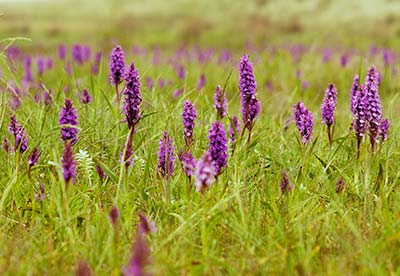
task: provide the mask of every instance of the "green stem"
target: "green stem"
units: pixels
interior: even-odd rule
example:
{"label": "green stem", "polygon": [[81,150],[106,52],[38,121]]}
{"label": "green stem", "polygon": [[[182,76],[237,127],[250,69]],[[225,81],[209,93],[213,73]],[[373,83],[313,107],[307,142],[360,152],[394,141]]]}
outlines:
{"label": "green stem", "polygon": [[327,132],[330,148],[332,145],[332,136],[331,129],[331,125],[327,125]]}
{"label": "green stem", "polygon": [[171,200],[170,197],[170,185],[168,179],[163,178],[163,183],[165,194],[165,199],[167,206],[168,206]]}
{"label": "green stem", "polygon": [[[123,154],[122,155],[120,165],[119,176],[117,186],[116,202],[117,202],[119,198],[120,190],[121,190],[123,185],[122,184],[124,177],[124,172],[128,171],[127,170],[126,164],[127,160],[126,159],[126,155],[127,151],[128,143],[132,143],[133,135],[133,128],[131,128],[129,132],[126,140],[124,144]],[[127,179],[127,174],[125,174],[125,179]]]}
{"label": "green stem", "polygon": [[2,213],[4,206],[5,201],[10,193],[13,186],[17,183],[18,183],[19,160],[20,154],[19,149],[16,149],[15,154],[15,170],[12,178],[7,185],[1,197],[0,202],[0,213]]}
{"label": "green stem", "polygon": [[360,157],[360,148],[362,139],[358,138],[357,139],[356,157],[358,161]]}
{"label": "green stem", "polygon": [[206,205],[207,203],[206,198],[206,194],[202,194],[202,202],[203,200],[202,209],[202,218],[201,233],[202,247],[203,259],[204,257],[203,263],[207,263],[207,261],[206,259],[208,255],[208,251],[207,224],[207,216]]}

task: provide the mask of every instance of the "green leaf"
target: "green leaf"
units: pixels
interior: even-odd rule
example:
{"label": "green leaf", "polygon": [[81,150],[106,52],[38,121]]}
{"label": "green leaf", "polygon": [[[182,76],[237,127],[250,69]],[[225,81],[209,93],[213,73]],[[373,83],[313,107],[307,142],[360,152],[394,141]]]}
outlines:
{"label": "green leaf", "polygon": [[118,179],[117,177],[109,167],[105,164],[96,158],[93,158],[93,159],[98,166],[107,174],[114,183],[118,183]]}

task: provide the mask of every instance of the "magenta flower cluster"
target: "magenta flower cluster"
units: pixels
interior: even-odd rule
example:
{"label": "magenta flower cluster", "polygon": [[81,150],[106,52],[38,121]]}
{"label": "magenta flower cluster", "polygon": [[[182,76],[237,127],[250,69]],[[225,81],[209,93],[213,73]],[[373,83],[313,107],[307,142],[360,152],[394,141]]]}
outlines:
{"label": "magenta flower cluster", "polygon": [[112,85],[119,85],[122,81],[124,76],[125,68],[125,57],[124,52],[121,46],[116,46],[112,51],[110,57],[110,65],[109,63],[110,71],[109,80]]}
{"label": "magenta flower cluster", "polygon": [[196,110],[193,104],[188,100],[184,103],[182,115],[182,120],[184,131],[184,138],[187,146],[190,147],[194,139],[194,135],[193,133],[195,125],[195,121],[197,116]]}
{"label": "magenta flower cluster", "polygon": [[64,142],[69,141],[73,144],[75,144],[78,138],[77,137],[78,131],[77,127],[78,123],[78,118],[77,111],[73,106],[72,101],[68,98],[67,98],[64,105],[60,111],[59,116],[59,124],[61,127],[61,138]]}
{"label": "magenta flower cluster", "polygon": [[211,153],[207,150],[197,163],[196,165],[195,172],[195,183],[196,191],[201,192],[203,192],[202,193],[212,185],[215,181],[215,177],[217,173]]}
{"label": "magenta flower cluster", "polygon": [[15,151],[19,150],[22,154],[23,153],[27,150],[28,146],[28,138],[24,127],[20,124],[19,123],[14,115],[12,115],[11,118],[10,122],[8,126],[9,133],[14,136],[14,151]]}
{"label": "magenta flower cluster", "polygon": [[140,81],[138,72],[133,63],[126,69],[125,78],[126,84],[124,92],[125,97],[124,102],[124,112],[129,129],[134,129],[136,125],[139,121],[141,117],[140,110],[140,106],[142,102],[142,97],[140,91]]}
{"label": "magenta flower cluster", "polygon": [[332,84],[329,84],[327,89],[325,93],[325,96],[323,102],[321,106],[322,122],[329,126],[331,126],[334,122],[334,113],[336,106],[337,95],[337,91],[335,85],[331,83]]}
{"label": "magenta flower cluster", "polygon": [[158,173],[164,178],[169,179],[172,175],[174,171],[174,163],[175,159],[174,152],[174,148],[172,142],[172,140],[169,135],[167,131],[164,131],[159,144],[158,165]]}
{"label": "magenta flower cluster", "polygon": [[256,83],[253,70],[253,64],[249,60],[247,55],[245,55],[240,59],[239,70],[240,74],[239,81],[239,87],[241,99],[241,107],[242,119],[244,127],[251,131],[254,124],[254,121],[257,117],[259,113],[260,109],[260,103],[256,97]]}
{"label": "magenta flower cluster", "polygon": [[293,118],[296,125],[300,133],[302,139],[302,143],[305,144],[311,141],[314,124],[313,115],[304,105],[301,101],[293,106]]}
{"label": "magenta flower cluster", "polygon": [[188,152],[180,151],[178,155],[183,171],[187,177],[191,178],[194,174],[194,172],[196,165],[196,161],[191,152],[189,150]]}
{"label": "magenta flower cluster", "polygon": [[381,138],[382,142],[386,140],[388,131],[390,124],[389,120],[382,118],[382,108],[378,90],[381,79],[380,75],[376,70],[373,65],[368,72],[364,84],[358,85],[355,77],[355,79],[351,91],[351,110],[353,114],[353,126],[357,139],[357,157],[359,154],[360,146],[362,139],[368,131],[370,139],[371,147],[371,151],[375,152],[375,145],[379,142],[379,138]]}
{"label": "magenta flower cluster", "polygon": [[231,123],[229,126],[229,141],[232,145],[235,142],[240,131],[240,126],[239,121],[237,116],[233,116],[231,119]]}
{"label": "magenta flower cluster", "polygon": [[217,117],[220,119],[222,119],[226,116],[227,110],[227,100],[226,95],[220,86],[218,85],[215,91],[214,96],[214,107],[217,113]]}
{"label": "magenta flower cluster", "polygon": [[226,134],[224,126],[220,121],[215,121],[217,122],[212,123],[208,133],[209,144],[208,145],[208,151],[210,152],[212,159],[214,163],[215,171],[218,176],[226,166],[227,163],[228,153]]}

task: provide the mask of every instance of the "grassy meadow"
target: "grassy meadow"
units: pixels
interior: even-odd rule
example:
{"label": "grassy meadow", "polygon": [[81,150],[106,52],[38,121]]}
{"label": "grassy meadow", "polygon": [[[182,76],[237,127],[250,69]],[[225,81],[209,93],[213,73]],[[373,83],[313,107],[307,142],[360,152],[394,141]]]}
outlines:
{"label": "grassy meadow", "polygon": [[[0,208],[0,275],[400,275],[400,216],[399,169],[400,100],[399,55],[400,18],[394,11],[400,7],[396,1],[305,1],[249,1],[247,6],[241,1],[163,1],[104,1],[0,2]],[[178,156],[179,150],[188,150],[184,137],[182,111],[185,100],[190,100],[197,110],[191,152],[197,160],[209,149],[209,128],[217,119],[223,123],[228,137],[232,116],[239,116],[240,128],[235,143],[228,143],[228,163],[214,183],[203,194],[195,189],[196,175],[188,179],[182,168]],[[356,154],[357,138],[352,126],[354,116],[350,110],[350,92],[355,74],[364,83],[368,70],[373,64],[380,74],[379,92],[383,116],[391,121],[387,139],[372,152],[368,135],[362,140],[359,159]],[[130,132],[124,115],[125,81],[118,86],[122,100],[118,106],[114,84],[110,84],[110,53],[117,44],[123,47],[127,67],[133,62],[140,78],[141,118],[132,137],[133,161],[129,166],[119,160],[126,150]],[[246,53],[253,64],[260,110],[249,141],[241,119],[241,94],[239,90],[239,61]],[[60,137],[59,117],[67,97],[71,100],[78,116],[78,139],[72,146],[76,169],[75,183],[66,184],[63,157],[66,144]],[[338,92],[332,146],[328,141],[326,125],[321,122],[321,105],[329,83],[335,84]],[[300,101],[314,114],[313,140],[304,144],[293,120],[293,106]],[[175,157],[173,174],[165,178],[157,171],[160,140],[165,130],[171,136]],[[13,115],[25,130],[28,139],[26,152],[16,145],[8,126]],[[214,94],[218,84],[227,96],[227,115],[220,120],[214,107]],[[157,231],[141,236],[139,212],[155,224]],[[90,50],[89,56],[80,62],[73,53],[74,45],[82,45]],[[281,192],[282,171],[286,171],[293,189]],[[145,270],[130,274],[126,268],[135,259]],[[40,153],[39,160],[30,166],[30,155],[36,147]],[[84,88],[90,93],[92,100],[88,105],[81,101]],[[118,208],[119,215],[114,224],[110,217],[110,209]],[[48,61],[42,74],[37,65],[39,58]],[[66,58],[59,58],[59,45],[66,45]],[[96,60],[96,52],[101,52],[101,59]]]}

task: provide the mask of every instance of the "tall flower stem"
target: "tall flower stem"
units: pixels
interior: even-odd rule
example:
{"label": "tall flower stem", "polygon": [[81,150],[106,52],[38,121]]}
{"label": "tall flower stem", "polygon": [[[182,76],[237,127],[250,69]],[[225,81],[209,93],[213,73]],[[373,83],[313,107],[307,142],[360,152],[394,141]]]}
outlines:
{"label": "tall flower stem", "polygon": [[332,138],[331,125],[329,125],[331,124],[327,125],[327,133],[328,137],[329,145],[332,146]]}
{"label": "tall flower stem", "polygon": [[120,104],[120,95],[118,87],[118,83],[115,84],[116,100],[116,105],[117,115],[119,110]]}
{"label": "tall flower stem", "polygon": [[186,190],[187,202],[191,202],[192,185],[192,177],[187,177],[187,186]]}
{"label": "tall flower stem", "polygon": [[208,244],[207,221],[208,213],[206,209],[207,203],[206,194],[208,193],[202,193],[201,195],[203,203],[202,206],[202,215],[201,232],[202,250],[204,261],[205,264],[207,262],[208,254]]}
{"label": "tall flower stem", "polygon": [[113,232],[113,244],[112,249],[113,253],[112,258],[114,261],[114,265],[118,265],[117,264],[115,256],[118,256],[118,251],[119,245],[118,247],[119,241],[119,236],[120,228],[121,228],[118,220],[118,218],[112,228]]}
{"label": "tall flower stem", "polygon": [[133,137],[133,132],[134,134],[133,128],[131,128],[125,141],[124,146],[125,144],[121,159],[120,165],[119,176],[117,186],[116,202],[118,201],[120,190],[123,189],[122,184],[123,178],[124,180],[124,174],[126,177],[126,173],[125,172],[127,171],[126,162],[127,150],[130,142],[131,143],[132,143]]}
{"label": "tall flower stem", "polygon": [[164,189],[165,199],[165,200],[167,207],[170,203],[171,201],[170,192],[171,194],[169,179],[163,178],[163,181],[162,181]]}
{"label": "tall flower stem", "polygon": [[375,153],[375,147],[376,143],[375,139],[371,136],[370,138],[371,150],[371,154],[374,155]]}
{"label": "tall flower stem", "polygon": [[251,140],[252,127],[249,127],[248,130],[247,144],[249,145]]}
{"label": "tall flower stem", "polygon": [[357,138],[357,142],[356,155],[357,160],[359,160],[360,156],[360,150],[362,139],[363,138]]}

